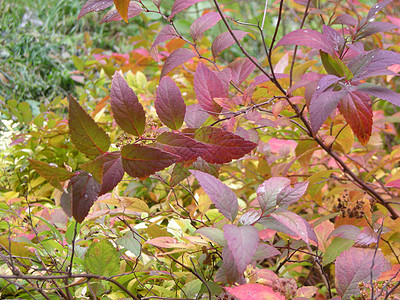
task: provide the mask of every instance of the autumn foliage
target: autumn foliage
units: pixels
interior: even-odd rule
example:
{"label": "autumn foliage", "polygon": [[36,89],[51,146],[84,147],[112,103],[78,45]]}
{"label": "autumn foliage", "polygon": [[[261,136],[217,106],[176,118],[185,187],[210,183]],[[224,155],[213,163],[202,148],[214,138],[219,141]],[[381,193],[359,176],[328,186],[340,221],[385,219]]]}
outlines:
{"label": "autumn foliage", "polygon": [[[260,15],[258,22],[238,10],[238,5],[223,1],[181,0],[170,1],[88,0],[83,5],[79,19],[90,13],[102,14],[102,21],[145,22],[141,36],[133,38],[133,50],[127,54],[90,52],[90,42],[86,44],[91,61],[86,62],[77,57],[75,80],[81,83],[80,98],[63,99],[60,106],[68,109],[68,116],[47,110],[15,146],[21,151],[42,140],[44,149],[29,157],[28,173],[31,184],[4,195],[7,222],[15,223],[12,228],[3,227],[2,248],[3,270],[0,276],[5,282],[18,283],[18,293],[52,299],[48,294],[51,289],[61,298],[122,299],[176,299],[342,299],[386,299],[399,297],[399,194],[400,184],[397,112],[400,101],[398,74],[400,62],[398,6],[390,0],[367,4],[361,1],[296,1],[254,2]],[[53,140],[53,134],[62,136],[64,140]],[[190,26],[182,26],[188,17]]]}

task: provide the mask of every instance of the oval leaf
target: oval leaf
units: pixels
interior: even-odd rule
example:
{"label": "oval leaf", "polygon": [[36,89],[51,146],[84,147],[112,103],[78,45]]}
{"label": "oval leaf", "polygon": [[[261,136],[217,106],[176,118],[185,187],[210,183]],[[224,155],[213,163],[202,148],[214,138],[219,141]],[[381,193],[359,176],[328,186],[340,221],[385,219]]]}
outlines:
{"label": "oval leaf", "polygon": [[177,133],[168,132],[164,132],[157,137],[157,141],[160,145],[162,149],[181,158],[176,162],[187,161],[192,160],[197,158],[201,153],[203,148],[202,144],[197,142],[191,138]]}
{"label": "oval leaf", "polygon": [[216,25],[219,20],[221,20],[221,15],[217,12],[211,12],[201,16],[201,17],[195,20],[192,24],[190,28],[190,33],[193,39],[196,40],[200,37],[202,33]]}
{"label": "oval leaf", "polygon": [[178,130],[182,126],[186,112],[186,106],[182,97],[180,90],[174,81],[170,77],[166,76],[167,77],[162,78],[156,92],[155,108],[161,122],[170,128],[174,130]]}
{"label": "oval leaf", "polygon": [[84,5],[81,10],[79,14],[78,19],[79,19],[88,13],[94,11],[100,11],[105,9],[109,7],[114,4],[113,0],[88,0]]}
{"label": "oval leaf", "polygon": [[145,113],[142,106],[139,102],[137,97],[133,90],[129,87],[125,80],[119,72],[115,72],[112,82],[110,95],[111,97],[111,107],[116,123],[126,132],[133,135],[137,136],[141,136],[144,131],[146,122]]}
{"label": "oval leaf", "polygon": [[[214,57],[217,57],[219,53],[236,43],[229,31],[227,31],[217,36],[213,42],[211,47],[212,53]],[[245,36],[249,33],[243,31],[237,30],[232,30],[233,33],[239,41],[240,40]]]}
{"label": "oval leaf", "polygon": [[61,168],[56,165],[54,166],[51,165],[43,162],[31,159],[29,159],[29,161],[33,169],[39,173],[39,175],[43,177],[49,181],[53,186],[61,190],[62,188],[61,184],[60,183],[69,179],[74,176],[74,173],[68,171],[64,168]]}
{"label": "oval leaf", "polygon": [[90,273],[107,277],[118,274],[119,268],[119,253],[115,248],[110,241],[106,240],[102,240],[99,242],[95,242],[91,244],[89,248],[85,254],[84,263],[86,267]]}
{"label": "oval leaf", "polygon": [[69,97],[69,118],[68,123],[70,132],[71,142],[76,146],[78,150],[85,154],[89,156],[96,156],[106,152],[109,147],[111,142],[109,137],[102,128],[98,126],[95,122],[85,111],[73,97]]}
{"label": "oval leaf", "polygon": [[166,60],[162,68],[160,78],[162,78],[171,71],[178,66],[184,63],[190,59],[196,56],[196,54],[192,51],[188,49],[184,48],[180,48],[173,51]]}
{"label": "oval leaf", "polygon": [[218,179],[209,174],[200,171],[194,170],[189,171],[194,175],[205,192],[210,198],[216,207],[220,212],[222,214],[231,221],[234,220],[238,212],[238,201],[235,193]]}
{"label": "oval leaf", "polygon": [[175,0],[174,4],[173,4],[171,13],[172,14],[168,17],[171,18],[179,12],[199,2],[203,1],[205,0]]}
{"label": "oval leaf", "polygon": [[176,162],[179,158],[173,154],[156,149],[151,147],[134,144],[132,145],[127,145],[123,147],[121,152],[122,162],[123,167],[126,173],[133,177],[145,178],[152,174],[165,168]]}
{"label": "oval leaf", "polygon": [[102,19],[100,23],[101,24],[102,23],[114,21],[118,21],[125,20],[126,23],[128,19],[138,16],[143,10],[137,3],[131,2],[129,3],[128,12],[126,18],[121,16],[121,15],[117,9],[113,9],[108,12]]}

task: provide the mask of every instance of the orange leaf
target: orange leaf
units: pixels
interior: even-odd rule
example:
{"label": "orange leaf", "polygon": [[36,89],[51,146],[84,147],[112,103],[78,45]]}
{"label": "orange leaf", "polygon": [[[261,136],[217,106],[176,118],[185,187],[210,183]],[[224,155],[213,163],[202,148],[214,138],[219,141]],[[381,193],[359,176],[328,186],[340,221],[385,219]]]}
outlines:
{"label": "orange leaf", "polygon": [[113,0],[115,5],[118,12],[126,23],[128,23],[128,9],[130,1],[131,0]]}

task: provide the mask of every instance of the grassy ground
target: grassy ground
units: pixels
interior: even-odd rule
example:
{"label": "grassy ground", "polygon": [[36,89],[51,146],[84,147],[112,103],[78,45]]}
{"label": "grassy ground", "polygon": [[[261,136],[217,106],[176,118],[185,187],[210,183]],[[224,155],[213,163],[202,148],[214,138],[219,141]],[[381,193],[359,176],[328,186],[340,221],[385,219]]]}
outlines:
{"label": "grassy ground", "polygon": [[75,84],[70,77],[70,72],[75,69],[70,56],[83,54],[79,46],[83,44],[85,31],[89,33],[95,47],[117,51],[121,51],[126,42],[120,39],[120,44],[116,43],[115,35],[123,36],[128,30],[132,34],[135,30],[135,25],[125,26],[117,26],[120,24],[109,24],[99,25],[100,16],[96,14],[90,14],[78,21],[77,17],[84,1],[70,0],[17,0],[13,1],[5,0],[0,0],[0,100],[6,101],[12,99],[19,101],[27,101],[33,108],[37,103],[51,99],[57,95],[63,96],[70,93],[74,94]]}

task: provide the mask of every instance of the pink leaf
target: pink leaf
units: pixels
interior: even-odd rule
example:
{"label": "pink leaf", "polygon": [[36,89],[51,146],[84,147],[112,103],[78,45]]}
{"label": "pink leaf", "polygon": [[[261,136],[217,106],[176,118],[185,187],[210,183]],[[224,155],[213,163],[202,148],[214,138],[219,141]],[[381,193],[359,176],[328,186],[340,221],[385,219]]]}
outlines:
{"label": "pink leaf", "polygon": [[228,66],[232,71],[232,80],[235,84],[240,85],[253,71],[255,67],[255,65],[247,58],[239,58],[233,62],[228,65]]}
{"label": "pink leaf", "polygon": [[153,48],[157,46],[161,43],[174,38],[177,38],[178,36],[175,31],[173,27],[170,25],[166,25],[158,34],[151,48]]}
{"label": "pink leaf", "polygon": [[199,2],[203,1],[205,0],[175,0],[174,4],[173,4],[171,13],[169,17],[170,18],[171,18],[179,12]]}
{"label": "pink leaf", "polygon": [[162,68],[160,78],[162,78],[171,71],[178,66],[184,63],[190,59],[196,56],[196,54],[192,51],[188,49],[184,48],[180,48],[173,51],[166,60]]}
{"label": "pink leaf", "polygon": [[167,77],[162,78],[156,92],[156,99],[154,104],[158,116],[161,122],[170,128],[174,130],[178,130],[182,125],[185,116],[186,110],[186,106],[182,97],[180,90],[174,81],[170,77],[166,76]]}
{"label": "pink leaf", "polygon": [[176,162],[179,158],[173,154],[157,149],[146,146],[135,144],[124,146],[121,151],[122,163],[124,169],[126,173],[133,177],[145,178],[152,174],[165,168]]}
{"label": "pink leaf", "polygon": [[234,258],[235,263],[237,267],[239,274],[243,274],[246,269],[248,264],[251,262],[254,255],[257,249],[259,241],[258,231],[255,227],[246,225],[247,226],[225,225],[223,227],[224,232],[224,236],[227,241],[228,246],[231,251]]}
{"label": "pink leaf", "polygon": [[334,237],[340,237],[346,239],[355,240],[357,237],[361,232],[361,230],[357,227],[353,225],[342,225],[332,231],[329,237],[329,238],[333,236]]}
{"label": "pink leaf", "polygon": [[[102,23],[114,21],[119,21],[124,20],[116,9],[112,9],[103,17],[100,23],[101,24]],[[129,4],[128,11],[127,19],[129,19],[138,16],[143,10],[140,6],[140,5],[134,2],[130,2]]]}
{"label": "pink leaf", "polygon": [[221,107],[212,99],[217,98],[224,98],[228,96],[225,91],[224,86],[222,82],[215,73],[209,70],[204,64],[200,63],[197,68],[194,77],[194,88],[198,102],[203,109],[209,112],[221,112]]}
{"label": "pink leaf", "polygon": [[282,189],[277,198],[277,204],[278,202],[280,207],[286,208],[291,204],[299,200],[305,193],[308,187],[309,181],[304,181],[306,182],[301,182],[297,183],[292,187],[289,185]]}
{"label": "pink leaf", "polygon": [[81,10],[79,14],[78,19],[79,19],[88,13],[94,11],[100,11],[105,9],[113,5],[114,4],[113,0],[88,0],[84,5]]}
{"label": "pink leaf", "polygon": [[241,285],[232,287],[226,287],[225,289],[231,294],[236,297],[240,300],[285,300],[285,297],[279,293],[274,291],[271,287],[260,284],[245,284]]}
{"label": "pink leaf", "polygon": [[175,162],[187,161],[196,159],[201,153],[204,146],[200,143],[197,142],[191,138],[187,136],[177,133],[168,132],[164,132],[157,137],[157,141],[160,145],[163,150],[170,153],[174,154],[180,158]]}
{"label": "pink leaf", "polygon": [[[222,269],[221,267],[223,273],[217,274],[218,276],[219,274],[222,280],[220,281],[225,281],[229,283],[227,284],[232,284],[236,282],[244,280],[242,274],[240,274],[236,265],[234,257],[232,252],[228,246],[226,246],[222,249],[222,254],[223,262]],[[216,279],[218,282],[217,278]]]}
{"label": "pink leaf", "polygon": [[258,261],[266,259],[281,254],[281,252],[279,251],[274,247],[265,243],[259,243],[256,251],[254,255],[253,256],[252,261]]}
{"label": "pink leaf", "polygon": [[283,177],[273,177],[263,182],[258,188],[257,191],[257,199],[262,211],[263,211],[263,215],[267,215],[276,209],[277,203],[277,199],[279,194],[285,187],[290,185],[290,179]]}
{"label": "pink leaf", "polygon": [[339,295],[344,299],[350,299],[351,295],[360,295],[359,282],[369,282],[376,279],[385,271],[389,270],[390,266],[381,251],[375,253],[375,249],[363,248],[355,248],[353,247],[348,250],[343,252],[336,260],[335,264],[336,278],[336,288]]}
{"label": "pink leaf", "polygon": [[377,243],[378,239],[378,235],[374,230],[369,227],[365,227],[357,237],[355,240],[355,245],[361,247],[365,247],[370,245],[374,243]]}
{"label": "pink leaf", "polygon": [[333,43],[329,40],[321,33],[314,30],[308,29],[299,29],[285,35],[277,44],[275,48],[282,45],[288,45],[292,44],[300,46],[306,46],[314,49],[321,50],[329,54],[334,55],[334,48]]}
{"label": "pink leaf", "polygon": [[396,180],[395,180],[388,183],[385,185],[388,187],[400,188],[400,179]]}
{"label": "pink leaf", "polygon": [[190,33],[193,39],[196,40],[200,37],[203,32],[213,27],[221,18],[220,14],[216,12],[212,12],[205,14],[200,17],[194,21],[190,27]]}
{"label": "pink leaf", "polygon": [[144,132],[146,119],[145,117],[145,113],[142,106],[139,102],[137,97],[133,90],[129,87],[125,80],[120,73],[116,71],[113,77],[110,96],[111,96],[111,108],[114,114],[114,118],[117,123],[124,131],[128,133],[136,136],[140,136]]}
{"label": "pink leaf", "polygon": [[[211,47],[212,53],[214,57],[217,57],[219,53],[236,43],[229,31],[227,31],[217,36],[213,42]],[[237,30],[233,30],[233,33],[239,41],[240,40],[249,33],[246,32]]]}
{"label": "pink leaf", "polygon": [[373,17],[385,7],[394,0],[384,0],[382,1],[377,3],[373,6],[371,8],[368,13],[367,18],[367,19],[371,19]]}
{"label": "pink leaf", "polygon": [[207,195],[208,195],[216,207],[220,212],[222,214],[231,221],[234,220],[238,212],[238,201],[235,193],[218,179],[209,174],[200,171],[192,170],[190,172],[194,175]]}
{"label": "pink leaf", "polygon": [[228,163],[233,159],[237,159],[242,157],[249,152],[255,148],[257,144],[245,140],[239,136],[227,131],[218,128],[212,127],[202,127],[196,131],[195,135],[195,139],[205,144],[205,148],[201,156],[206,162],[219,164]]}
{"label": "pink leaf", "polygon": [[204,111],[199,104],[193,104],[186,107],[186,112],[184,120],[188,128],[198,128],[202,126],[209,116],[209,114]]}

